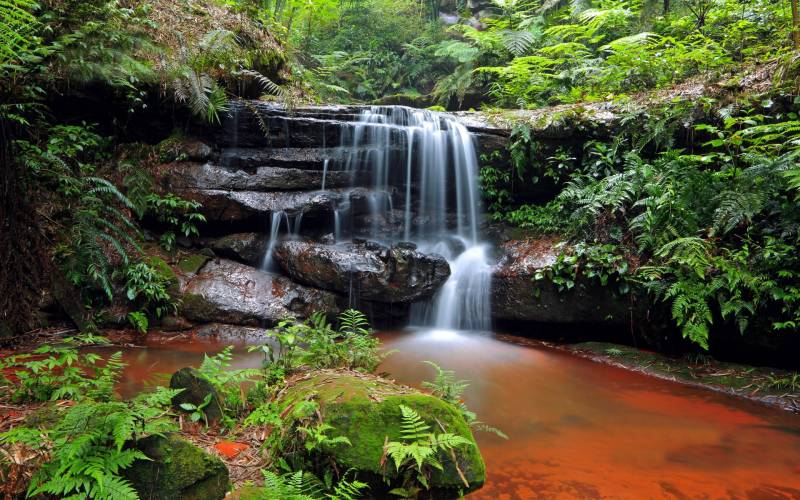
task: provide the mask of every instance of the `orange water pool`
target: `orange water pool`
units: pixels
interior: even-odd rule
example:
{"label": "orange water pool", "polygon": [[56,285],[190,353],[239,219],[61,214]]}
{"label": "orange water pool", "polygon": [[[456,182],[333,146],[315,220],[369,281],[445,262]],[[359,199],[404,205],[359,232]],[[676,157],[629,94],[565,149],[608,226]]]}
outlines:
{"label": "orange water pool", "polygon": [[[380,367],[399,382],[414,385],[433,377],[433,369],[421,361],[431,360],[470,382],[464,401],[485,422],[501,429],[511,438],[507,441],[488,433],[476,434],[487,465],[487,485],[469,498],[502,500],[544,498],[660,498],[747,499],[800,498],[800,416],[726,395],[666,381],[592,362],[515,337],[451,332],[421,331],[379,333],[386,347],[399,350]],[[152,341],[149,347],[129,349],[124,355],[129,364],[120,390],[131,395],[149,383],[163,383],[165,375],[183,366],[200,364],[204,352],[216,352],[226,343],[198,341],[162,344]],[[261,359],[239,347],[238,367],[258,367]]]}

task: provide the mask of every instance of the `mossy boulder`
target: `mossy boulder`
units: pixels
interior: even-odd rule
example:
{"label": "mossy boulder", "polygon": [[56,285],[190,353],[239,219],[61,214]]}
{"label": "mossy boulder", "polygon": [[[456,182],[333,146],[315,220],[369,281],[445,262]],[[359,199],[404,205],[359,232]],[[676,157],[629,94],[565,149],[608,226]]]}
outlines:
{"label": "mossy boulder", "polygon": [[[448,432],[460,435],[474,444],[459,448],[456,453],[458,468],[449,456],[439,456],[444,471],[434,471],[430,479],[431,489],[436,498],[458,498],[460,490],[466,493],[480,488],[485,480],[485,465],[470,428],[459,409],[438,398],[375,376],[352,372],[321,370],[306,378],[302,377],[291,382],[280,398],[280,404],[285,408],[300,401],[312,399],[319,403],[323,422],[333,426],[330,437],[343,436],[348,438],[353,446],[340,446],[335,449],[334,458],[342,470],[356,469],[359,479],[370,481],[373,494],[380,494],[379,489],[386,486],[380,478],[396,479],[394,468],[387,464],[385,468],[381,465],[385,441],[399,441],[401,437],[401,404],[416,411],[435,433],[441,432],[440,424]],[[459,468],[468,483],[467,488],[458,473]]]}
{"label": "mossy boulder", "polygon": [[165,437],[151,436],[141,440],[135,446],[152,460],[138,460],[129,468],[124,470],[124,477],[131,482],[141,498],[151,500],[216,500],[224,498],[229,488],[229,471],[220,459],[207,453],[185,440],[172,435]]}
{"label": "mossy boulder", "polygon": [[183,391],[174,397],[172,401],[173,405],[180,411],[182,411],[180,405],[186,403],[191,404],[197,407],[201,406],[210,393],[211,395],[210,403],[202,409],[202,410],[209,422],[214,421],[218,421],[222,418],[223,413],[219,394],[209,380],[202,376],[198,370],[190,367],[186,367],[179,370],[173,374],[170,380],[170,389],[183,389]]}

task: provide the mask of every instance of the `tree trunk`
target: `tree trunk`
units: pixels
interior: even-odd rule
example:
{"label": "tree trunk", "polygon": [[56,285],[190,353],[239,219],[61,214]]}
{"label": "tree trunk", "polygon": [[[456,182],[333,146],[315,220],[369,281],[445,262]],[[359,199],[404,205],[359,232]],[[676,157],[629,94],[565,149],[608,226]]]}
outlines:
{"label": "tree trunk", "polygon": [[792,16],[792,34],[794,49],[796,50],[800,50],[800,10],[798,7],[798,0],[791,0]]}
{"label": "tree trunk", "polygon": [[663,0],[663,13],[665,16],[669,13],[670,9],[670,0]]}

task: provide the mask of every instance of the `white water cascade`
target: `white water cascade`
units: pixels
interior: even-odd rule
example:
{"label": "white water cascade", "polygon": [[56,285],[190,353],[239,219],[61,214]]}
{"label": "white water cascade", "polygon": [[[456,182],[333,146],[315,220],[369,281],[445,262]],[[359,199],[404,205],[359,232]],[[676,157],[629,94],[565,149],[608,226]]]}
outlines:
{"label": "white water cascade", "polygon": [[[478,182],[478,161],[471,135],[463,125],[444,114],[403,107],[373,107],[362,112],[356,121],[343,129],[340,147],[345,153],[343,169],[366,172],[370,180],[369,192],[365,193],[369,239],[386,242],[411,241],[423,252],[442,254],[450,263],[451,277],[429,304],[415,304],[412,310],[412,322],[418,325],[433,326],[439,329],[486,330],[490,328],[490,298],[491,264],[487,245],[480,240],[478,229],[481,215]],[[393,196],[402,198],[403,208],[395,214]],[[340,238],[340,211],[336,210],[336,240]]]}

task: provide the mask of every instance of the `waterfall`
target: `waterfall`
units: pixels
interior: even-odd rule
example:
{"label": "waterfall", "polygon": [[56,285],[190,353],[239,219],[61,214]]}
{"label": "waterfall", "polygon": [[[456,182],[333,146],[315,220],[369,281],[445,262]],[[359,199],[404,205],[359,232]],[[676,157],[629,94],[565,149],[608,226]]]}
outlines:
{"label": "waterfall", "polygon": [[[341,135],[341,149],[348,153],[343,165],[346,170],[365,172],[369,177],[371,190],[364,197],[369,219],[369,238],[387,243],[403,240],[415,243],[421,251],[442,254],[451,265],[451,277],[429,304],[416,304],[412,311],[412,321],[419,324],[444,329],[488,330],[490,326],[490,293],[491,264],[487,245],[481,241],[478,229],[481,215],[478,181],[478,161],[471,135],[464,126],[444,114],[403,107],[375,107],[362,111],[357,121],[345,127]],[[402,228],[396,228],[391,187],[399,184],[403,187],[397,194],[403,197]],[[337,209],[334,213],[336,239],[340,238],[341,212]]]}
{"label": "waterfall", "polygon": [[329,159],[325,159],[324,161],[322,178],[321,189],[323,191],[325,191],[326,187],[326,180],[328,172],[329,163],[330,161]]}
{"label": "waterfall", "polygon": [[288,215],[283,211],[279,211],[271,213],[271,221],[269,235],[269,239],[267,243],[267,248],[261,265],[261,269],[267,271],[274,271],[273,251],[277,243],[281,225],[284,220],[286,221],[287,229],[289,231],[289,222]]}

